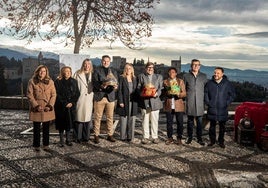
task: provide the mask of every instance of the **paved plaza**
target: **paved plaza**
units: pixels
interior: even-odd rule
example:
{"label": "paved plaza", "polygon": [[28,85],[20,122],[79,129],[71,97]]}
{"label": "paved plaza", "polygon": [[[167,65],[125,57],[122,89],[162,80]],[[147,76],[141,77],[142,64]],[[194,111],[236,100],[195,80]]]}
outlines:
{"label": "paved plaza", "polygon": [[[166,134],[165,119],[165,115],[160,113],[159,130],[159,135],[161,142],[158,144],[150,144],[144,145],[140,143],[142,136],[140,116],[136,125],[135,138],[134,143],[123,142],[118,140],[114,143],[108,142],[105,135],[100,140],[100,144],[94,144],[92,140],[86,143],[74,143],[72,147],[66,146],[61,149],[58,145],[59,139],[57,135],[50,135],[50,144],[51,151],[47,152],[43,151],[35,152],[32,147],[32,134],[25,134],[33,124],[28,119],[28,111],[6,110],[0,109],[0,187],[102,187],[198,187],[238,187],[245,188],[250,187],[255,188],[268,187],[268,154],[255,147],[244,147],[239,145],[233,141],[233,130],[229,128],[226,137],[226,148],[223,149],[216,145],[212,147],[205,146],[201,146],[194,141],[189,145],[165,145]],[[208,138],[207,131],[204,129],[204,141],[208,144]],[[118,126],[115,133],[115,138],[119,139]],[[186,134],[186,129],[184,129],[184,137]]]}

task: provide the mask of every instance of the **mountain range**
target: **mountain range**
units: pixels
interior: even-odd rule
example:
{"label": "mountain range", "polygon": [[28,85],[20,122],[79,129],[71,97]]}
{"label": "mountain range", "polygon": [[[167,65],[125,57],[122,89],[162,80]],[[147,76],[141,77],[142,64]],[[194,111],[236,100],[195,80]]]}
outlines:
{"label": "mountain range", "polygon": [[[225,71],[225,74],[230,80],[235,81],[242,82],[246,81],[261,85],[267,88],[268,88],[268,71],[245,70],[235,69],[225,68],[223,67]],[[0,45],[0,56],[5,56],[10,59],[13,58],[17,60],[29,57],[34,57],[36,58],[40,52],[41,51],[35,50],[30,50],[23,47],[14,46],[10,47]],[[217,66],[208,66],[202,65],[201,70],[203,72],[207,74],[207,75],[209,79],[213,75],[214,69]],[[59,55],[52,52],[46,52],[42,51],[43,56],[46,58],[50,58],[54,59],[59,60]],[[181,67],[181,71],[188,72],[190,67],[190,64],[182,64]],[[94,65],[100,65],[101,59],[99,58],[91,58],[92,61]]]}
{"label": "mountain range", "polygon": [[[266,88],[268,88],[268,71],[264,71],[248,70],[232,69],[223,67],[224,69],[224,73],[228,78],[229,80],[234,81],[243,82],[247,81],[248,82],[252,82],[256,84],[264,86]],[[201,71],[207,74],[207,77],[210,78],[213,76],[214,70],[216,66],[208,66],[202,65],[201,67]],[[181,71],[188,72],[190,67],[190,64],[182,64],[181,69]]]}

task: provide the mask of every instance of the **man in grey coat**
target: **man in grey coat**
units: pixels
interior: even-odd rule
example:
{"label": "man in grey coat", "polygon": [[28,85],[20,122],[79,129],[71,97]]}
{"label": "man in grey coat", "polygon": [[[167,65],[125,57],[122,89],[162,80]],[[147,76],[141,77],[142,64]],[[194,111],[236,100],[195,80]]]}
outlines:
{"label": "man in grey coat", "polygon": [[[146,64],[146,72],[139,75],[138,78],[138,82],[137,89],[141,95],[141,99],[139,102],[139,107],[141,108],[142,116],[143,136],[142,143],[145,144],[149,143],[150,131],[152,135],[153,143],[157,144],[159,143],[158,134],[158,129],[159,111],[163,106],[163,105],[160,99],[161,91],[163,84],[163,80],[162,75],[154,73],[154,65],[151,61]],[[151,122],[151,132],[150,130],[149,122]],[[151,90],[149,89],[146,91],[147,88],[154,88]],[[153,91],[155,92],[150,92]]]}
{"label": "man in grey coat", "polygon": [[192,143],[193,135],[194,120],[196,120],[196,124],[197,126],[196,131],[197,141],[200,145],[204,145],[204,143],[202,139],[202,120],[204,113],[204,88],[207,81],[207,77],[205,73],[200,72],[200,67],[201,65],[199,60],[194,58],[191,62],[191,69],[189,73],[185,74],[183,79],[185,83],[187,96],[186,97],[186,113],[188,117],[187,124],[187,136],[188,136],[185,143],[188,144]]}

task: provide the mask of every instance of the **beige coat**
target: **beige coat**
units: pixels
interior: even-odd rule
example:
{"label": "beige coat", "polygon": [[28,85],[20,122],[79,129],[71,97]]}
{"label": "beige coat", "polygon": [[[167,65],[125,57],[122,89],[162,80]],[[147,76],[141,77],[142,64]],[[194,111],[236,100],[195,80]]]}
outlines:
{"label": "beige coat", "polygon": [[[185,106],[183,100],[186,96],[186,91],[184,81],[181,79],[177,78],[178,85],[180,86],[180,92],[179,97],[176,97],[175,100],[175,112],[184,112],[185,110]],[[165,103],[164,101],[164,106],[163,110],[166,112],[171,112],[172,110],[172,98],[169,98],[167,94],[167,91],[164,92],[166,92]],[[167,79],[163,81],[163,85],[165,89],[169,84],[168,80]]]}
{"label": "beige coat", "polygon": [[[46,84],[42,82],[35,83],[31,78],[28,83],[27,93],[27,97],[29,101],[30,110],[29,117],[30,120],[36,122],[44,122],[54,120],[55,118],[54,106],[56,98],[56,92],[53,80],[49,80],[48,84]],[[53,107],[50,111],[46,112],[39,112],[35,109],[39,104],[43,109],[47,106],[49,106]]]}
{"label": "beige coat", "polygon": [[92,80],[92,74],[89,75],[88,83],[86,79],[85,73],[75,73],[73,78],[75,78],[76,79],[78,83],[78,87],[80,92],[80,95],[77,102],[76,109],[76,121],[81,122],[87,122],[91,121],[92,117],[93,107],[93,97],[94,95],[92,91],[93,91]]}

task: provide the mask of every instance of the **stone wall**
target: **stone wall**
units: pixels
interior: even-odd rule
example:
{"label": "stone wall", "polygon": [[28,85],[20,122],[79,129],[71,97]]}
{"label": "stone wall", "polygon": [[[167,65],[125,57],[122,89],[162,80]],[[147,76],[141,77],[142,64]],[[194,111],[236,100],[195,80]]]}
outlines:
{"label": "stone wall", "polygon": [[25,110],[29,109],[28,100],[26,97],[16,97],[14,96],[10,97],[0,96],[0,109],[12,109]]}
{"label": "stone wall", "polygon": [[[16,97],[14,96],[10,97],[0,96],[0,109],[17,109],[28,110],[29,107],[27,98],[25,97]],[[231,104],[228,109],[230,111],[235,111],[236,107],[240,105],[242,103],[237,103],[235,102]]]}

